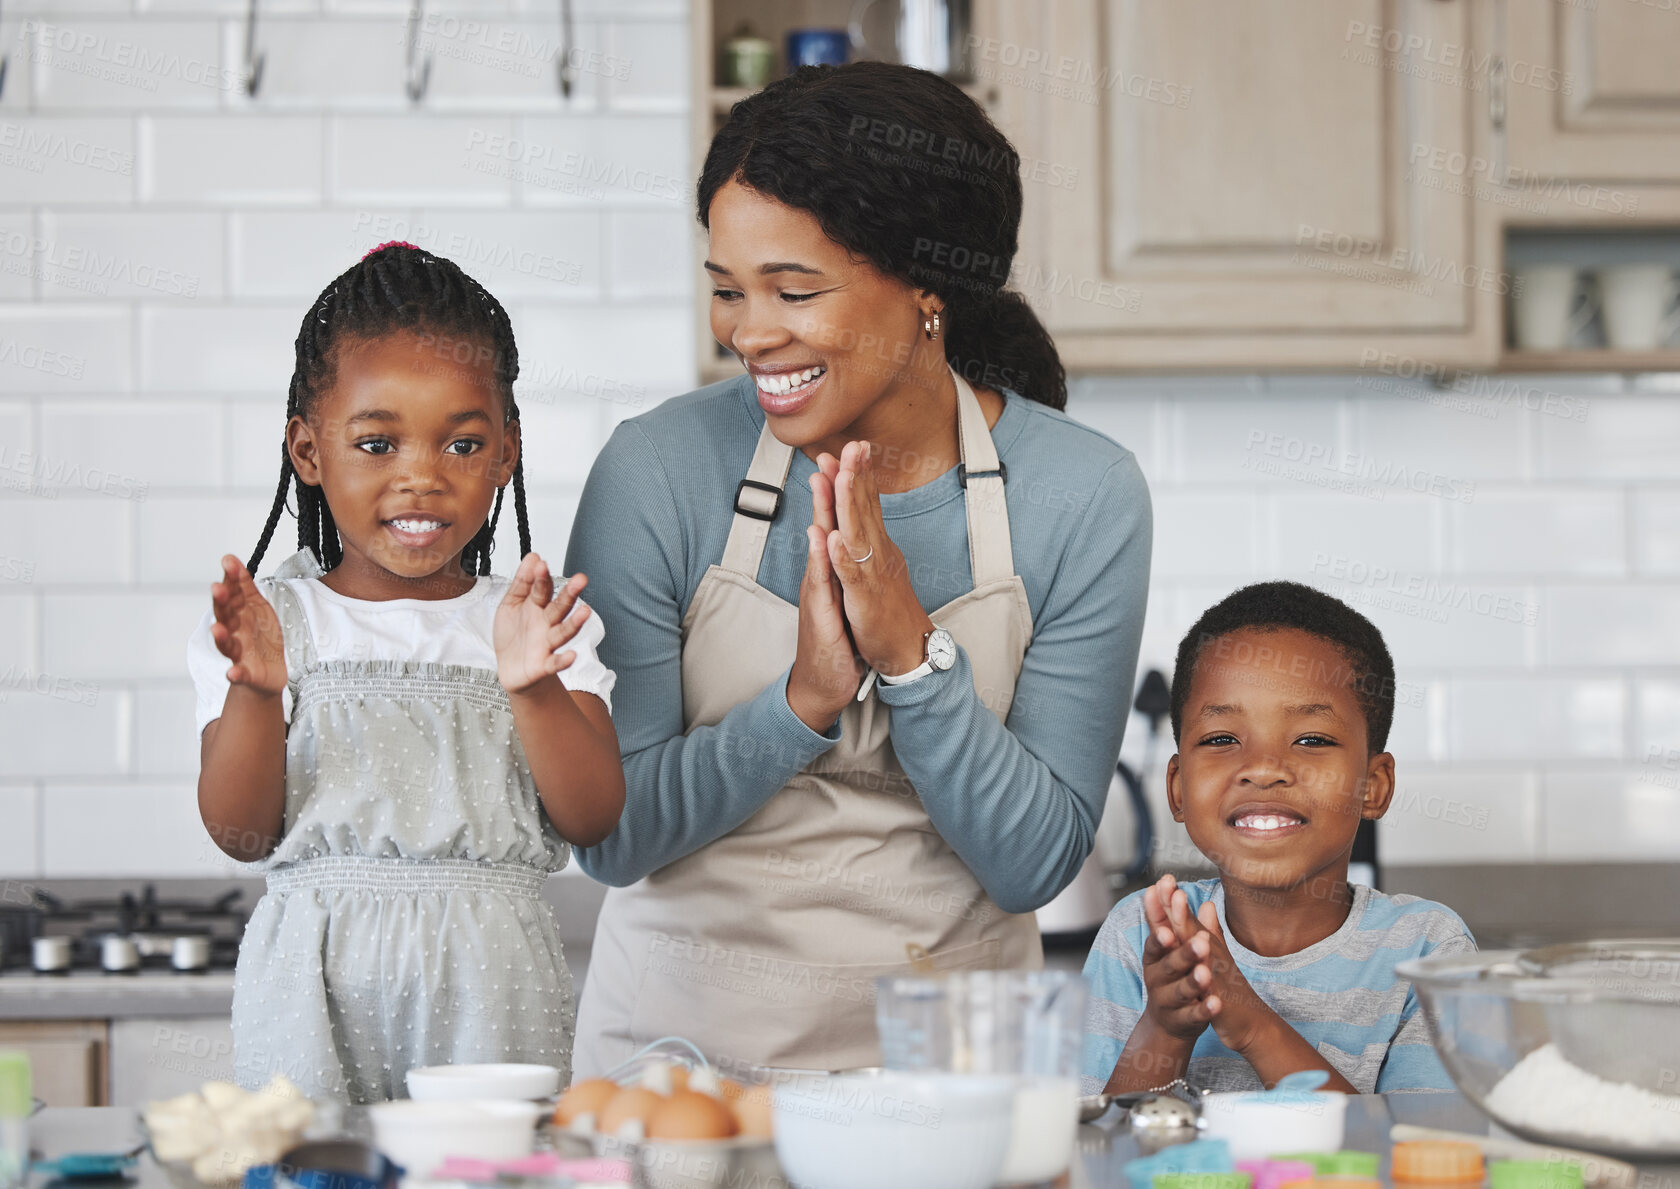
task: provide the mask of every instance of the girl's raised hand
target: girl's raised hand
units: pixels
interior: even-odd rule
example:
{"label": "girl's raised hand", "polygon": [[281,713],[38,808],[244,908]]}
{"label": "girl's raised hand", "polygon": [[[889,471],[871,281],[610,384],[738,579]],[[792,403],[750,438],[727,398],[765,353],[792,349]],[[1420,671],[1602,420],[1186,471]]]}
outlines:
{"label": "girl's raised hand", "polygon": [[248,686],[260,693],[276,695],[285,689],[288,678],[281,625],[271,604],[262,596],[251,576],[237,557],[228,553],[221,559],[223,580],[211,585],[214,620],[210,629],[215,646],[232,663],[226,675],[231,684]]}
{"label": "girl's raised hand", "polygon": [[523,693],[570,666],[576,658],[575,650],[557,651],[577,634],[591,611],[586,605],[578,606],[578,597],[588,582],[584,574],[572,575],[557,592],[549,567],[534,551],[523,558],[495,615],[493,633],[499,681],[509,693]]}

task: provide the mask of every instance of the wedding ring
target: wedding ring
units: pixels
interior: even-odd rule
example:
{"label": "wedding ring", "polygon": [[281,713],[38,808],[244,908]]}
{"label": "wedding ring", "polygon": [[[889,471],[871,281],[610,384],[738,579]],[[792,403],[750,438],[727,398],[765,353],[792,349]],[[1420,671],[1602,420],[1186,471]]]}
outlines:
{"label": "wedding ring", "polygon": [[851,559],[854,564],[861,564],[869,560],[873,552],[873,548],[872,545],[867,553],[863,557]]}

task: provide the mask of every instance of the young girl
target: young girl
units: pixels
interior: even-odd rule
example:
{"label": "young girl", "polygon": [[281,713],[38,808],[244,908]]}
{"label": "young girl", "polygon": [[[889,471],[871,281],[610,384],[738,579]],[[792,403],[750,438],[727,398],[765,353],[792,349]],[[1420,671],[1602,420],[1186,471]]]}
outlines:
{"label": "young girl", "polygon": [[[604,630],[581,601],[583,574],[557,585],[530,545],[513,383],[519,369],[511,326],[502,305],[455,265],[406,243],[379,246],[329,286],[302,322],[290,390],[281,475],[272,510],[249,563],[225,555],[208,612],[188,646],[203,745],[198,808],[220,849],[267,872],[268,887],[243,934],[232,1013],[238,1077],[252,1088],[281,1071],[312,1095],[357,1103],[404,1096],[407,1069],[440,1062],[529,1061],[569,1068],[575,1009],[553,917],[538,896],[545,876],[615,827],[625,790],[609,700],[615,677],[596,656]],[[512,479],[523,559],[511,579],[490,574],[489,559],[504,488]],[[269,577],[253,580],[295,479],[300,548]]]}

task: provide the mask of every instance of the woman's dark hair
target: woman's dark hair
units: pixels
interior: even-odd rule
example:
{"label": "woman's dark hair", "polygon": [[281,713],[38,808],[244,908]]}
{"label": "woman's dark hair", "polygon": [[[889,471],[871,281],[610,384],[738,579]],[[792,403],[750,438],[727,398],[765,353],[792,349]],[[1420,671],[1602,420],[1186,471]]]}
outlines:
{"label": "woman's dark hair", "polygon": [[1066,407],[1066,373],[1048,332],[1020,294],[1006,289],[1023,206],[1019,155],[978,105],[956,85],[928,71],[868,60],[839,67],[806,67],[735,104],[724,127],[713,139],[698,182],[698,220],[709,229],[709,208],[719,189],[734,180],[766,197],[813,214],[828,237],[881,271],[943,298],[947,356],[953,368],[974,384],[1009,388],[1058,410]]}
{"label": "woman's dark hair", "polygon": [[[327,286],[303,320],[296,342],[296,363],[289,390],[287,417],[311,415],[319,398],[331,385],[338,352],[346,345],[404,331],[437,335],[447,344],[439,359],[457,361],[456,346],[472,345],[489,349],[506,423],[519,416],[512,388],[520,366],[509,317],[496,299],[454,263],[407,243],[393,243],[379,246]],[[246,569],[255,574],[285,506],[288,483],[294,481],[298,508],[298,548],[308,548],[325,571],[342,561],[342,545],[321,487],[304,483],[296,474],[283,441],[281,475],[269,517]],[[492,514],[461,552],[462,567],[469,575],[489,574],[492,547],[505,489],[498,489]],[[531,551],[522,456],[512,476],[522,556]]]}
{"label": "woman's dark hair", "polygon": [[1365,719],[1368,750],[1374,755],[1385,750],[1394,712],[1396,687],[1394,663],[1378,627],[1336,597],[1301,583],[1280,580],[1258,583],[1237,590],[1206,611],[1184,637],[1178,649],[1170,697],[1171,722],[1174,738],[1178,739],[1196,665],[1204,649],[1217,640],[1245,628],[1266,631],[1289,628],[1301,630],[1333,644],[1348,667],[1328,674],[1304,671],[1296,660],[1278,670],[1280,680],[1322,678],[1351,686]]}

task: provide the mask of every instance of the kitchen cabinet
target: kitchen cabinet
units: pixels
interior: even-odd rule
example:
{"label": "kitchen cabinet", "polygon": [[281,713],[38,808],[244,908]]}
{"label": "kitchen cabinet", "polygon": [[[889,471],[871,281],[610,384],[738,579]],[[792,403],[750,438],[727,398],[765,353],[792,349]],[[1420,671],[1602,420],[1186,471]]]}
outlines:
{"label": "kitchen cabinet", "polygon": [[109,1102],[106,1059],[108,1032],[106,1020],[66,1020],[10,1021],[0,1019],[0,1048],[21,1050],[28,1056],[31,1066],[35,1096],[54,1107],[103,1106]]}
{"label": "kitchen cabinet", "polygon": [[207,1081],[234,1081],[231,1017],[223,1014],[198,1017],[144,1017],[113,1019],[110,1024],[110,1102],[121,1105],[137,1105],[196,1091]]}
{"label": "kitchen cabinet", "polygon": [[1498,354],[1499,305],[1504,289],[1497,242],[1477,235],[1471,197],[1452,175],[1417,168],[1418,161],[1469,159],[1477,154],[1483,99],[1475,82],[1470,0],[1270,0],[1262,6],[1215,0],[1054,0],[1034,6],[987,0],[976,14],[977,30],[995,30],[975,48],[977,79],[999,91],[995,117],[1022,152],[1028,214],[1013,282],[1041,312],[1070,368],[1361,366],[1378,350],[1465,364],[1492,361]]}
{"label": "kitchen cabinet", "polygon": [[1503,0],[1500,11],[1506,26],[1503,70],[1494,79],[1503,95],[1509,168],[1520,180],[1554,178],[1611,182],[1680,182],[1680,26],[1680,0],[1620,0],[1614,3],[1535,3],[1531,0]]}
{"label": "kitchen cabinet", "polygon": [[[1593,270],[1610,264],[1631,262],[1629,245],[1652,261],[1673,257],[1664,243],[1680,226],[1680,82],[1671,65],[1680,58],[1680,0],[1623,0],[1619,3],[1530,3],[1525,0],[1500,0],[1474,8],[1478,44],[1488,45],[1486,107],[1492,132],[1489,149],[1470,171],[1478,193],[1497,200],[1478,202],[1476,215],[1486,237],[1504,239],[1508,259],[1519,239],[1528,238],[1530,248],[1552,235],[1562,235],[1568,245],[1553,254],[1531,258]],[[1512,348],[1503,353],[1498,367],[1515,371],[1669,371],[1680,369],[1680,350],[1672,346],[1644,352],[1589,346],[1542,352]]]}
{"label": "kitchen cabinet", "polygon": [[[1512,230],[1669,231],[1680,220],[1680,0],[1344,0],[1269,0],[1263,5],[1214,0],[973,0],[970,91],[1021,151],[1025,205],[1019,251],[1009,282],[1039,310],[1070,370],[1357,368],[1410,376],[1499,369],[1676,367],[1675,351],[1522,353],[1507,349],[1505,327],[1515,282],[1505,256]],[[851,6],[843,0],[695,0],[694,167],[738,92],[716,86],[716,51],[742,18],[773,39],[795,25],[843,25]],[[740,370],[711,340],[704,298],[696,310],[703,382]]]}

